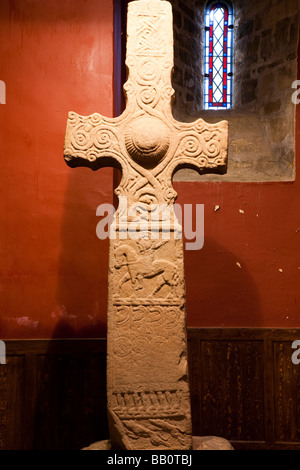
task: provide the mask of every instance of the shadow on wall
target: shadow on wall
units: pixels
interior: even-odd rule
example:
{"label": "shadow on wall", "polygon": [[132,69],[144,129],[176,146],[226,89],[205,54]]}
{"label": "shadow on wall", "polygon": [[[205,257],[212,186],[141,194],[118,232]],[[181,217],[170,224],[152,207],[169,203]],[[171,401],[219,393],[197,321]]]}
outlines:
{"label": "shadow on wall", "polygon": [[57,324],[52,337],[68,338],[77,337],[85,338],[106,337],[107,297],[108,255],[108,240],[99,240],[96,235],[96,228],[97,224],[96,209],[101,203],[110,203],[112,199],[112,170],[106,169],[94,173],[90,169],[82,168],[70,169],[68,185],[65,195],[64,212],[61,233],[61,249],[58,278],[57,293],[57,309],[52,313],[53,319]]}
{"label": "shadow on wall", "polygon": [[249,272],[240,258],[209,237],[205,237],[203,250],[197,251],[185,251],[185,267],[187,300],[186,304],[187,314],[187,327],[250,327],[259,325],[261,316],[260,299],[257,288]]}
{"label": "shadow on wall", "polygon": [[33,450],[80,450],[94,442],[109,438],[106,403],[106,341],[102,340],[58,341],[54,339],[64,334],[69,337],[81,337],[92,336],[92,331],[85,328],[76,331],[68,322],[61,320],[57,325],[46,353],[38,356],[37,373],[37,382],[38,386],[34,420]]}

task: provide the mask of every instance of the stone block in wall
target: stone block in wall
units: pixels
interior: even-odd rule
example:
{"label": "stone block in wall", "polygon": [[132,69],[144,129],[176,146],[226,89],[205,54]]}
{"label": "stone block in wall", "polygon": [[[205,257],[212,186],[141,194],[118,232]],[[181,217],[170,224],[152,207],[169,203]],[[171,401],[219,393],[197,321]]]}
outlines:
{"label": "stone block in wall", "polygon": [[260,49],[260,54],[261,58],[265,61],[269,61],[272,57],[274,52],[274,40],[273,33],[272,29],[268,29],[264,31],[263,31],[261,36]]}
{"label": "stone block in wall", "polygon": [[267,68],[266,73],[262,73],[258,74],[259,83],[258,92],[258,98],[260,102],[260,103],[264,104],[266,102],[272,101],[274,93],[275,93],[276,85],[276,75],[275,70],[274,70],[271,67]]}
{"label": "stone block in wall", "polygon": [[244,59],[248,65],[252,65],[257,63],[258,62],[260,43],[260,37],[261,36],[258,35],[251,37],[246,40],[244,54]]}
{"label": "stone block in wall", "polygon": [[248,104],[256,100],[257,96],[257,87],[258,83],[257,79],[251,79],[243,82],[241,86],[242,91],[241,92],[241,101],[243,105]]}
{"label": "stone block in wall", "polygon": [[285,90],[291,90],[292,83],[295,78],[295,64],[291,63],[282,66],[278,68],[276,75],[277,81],[277,90],[279,94]]}
{"label": "stone block in wall", "polygon": [[278,116],[270,120],[268,124],[270,132],[270,139],[272,143],[281,143],[286,137],[290,132],[290,123],[288,120],[282,119],[282,116]]}
{"label": "stone block in wall", "polygon": [[239,24],[236,33],[236,38],[237,40],[242,38],[250,36],[253,32],[254,28],[254,19],[250,19],[249,21],[243,22]]}
{"label": "stone block in wall", "polygon": [[281,101],[280,99],[276,99],[278,100],[267,103],[264,107],[264,113],[267,115],[276,113],[280,111],[281,107]]}
{"label": "stone block in wall", "polygon": [[275,46],[277,51],[277,52],[281,51],[286,48],[287,43],[289,42],[290,22],[290,18],[284,18],[276,24],[274,35]]}
{"label": "stone block in wall", "polygon": [[188,2],[179,1],[179,3],[178,5],[180,10],[183,12],[192,20],[194,19],[194,15],[193,2],[190,2],[191,7],[189,6]]}

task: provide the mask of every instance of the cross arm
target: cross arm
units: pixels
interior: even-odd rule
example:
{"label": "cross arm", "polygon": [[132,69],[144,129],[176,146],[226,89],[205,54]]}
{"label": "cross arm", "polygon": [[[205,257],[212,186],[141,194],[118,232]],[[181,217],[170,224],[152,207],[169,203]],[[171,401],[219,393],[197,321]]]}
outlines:
{"label": "cross arm", "polygon": [[223,174],[227,172],[228,125],[228,121],[222,121],[215,124],[206,123],[203,119],[199,119],[192,123],[182,123],[175,121],[174,126],[174,150],[173,157],[168,166],[168,172],[172,173],[180,168],[192,168],[197,170],[201,173],[218,173]]}
{"label": "cross arm", "polygon": [[81,116],[73,112],[69,112],[68,117],[64,148],[64,158],[66,162],[70,167],[85,166],[90,168],[96,170],[105,166],[122,167],[122,152],[120,146],[119,126],[120,122],[120,118],[106,118],[99,114],[95,113],[89,116]]}

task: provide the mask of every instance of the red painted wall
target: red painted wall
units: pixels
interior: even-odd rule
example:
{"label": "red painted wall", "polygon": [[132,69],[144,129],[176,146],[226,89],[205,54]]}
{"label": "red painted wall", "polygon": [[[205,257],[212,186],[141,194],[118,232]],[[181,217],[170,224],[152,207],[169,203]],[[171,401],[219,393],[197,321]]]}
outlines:
{"label": "red painted wall", "polygon": [[[7,89],[6,105],[0,105],[0,261],[0,338],[95,337],[105,335],[107,290],[107,241],[99,241],[96,236],[96,209],[99,204],[112,202],[113,177],[112,170],[106,169],[95,172],[85,168],[71,169],[63,162],[63,145],[67,115],[70,110],[86,115],[96,111],[109,116],[113,116],[113,0],[46,0],[1,0],[0,5],[0,79],[5,81]],[[178,203],[205,204],[205,245],[201,251],[185,251],[188,326],[197,327],[299,327],[300,279],[300,220],[299,216],[300,182],[298,177],[294,183],[178,183],[174,185],[179,195]],[[300,150],[299,126],[300,121],[299,104],[297,111],[297,161],[299,166]]]}
{"label": "red painted wall", "polygon": [[107,284],[107,241],[101,242],[96,238],[96,209],[99,204],[112,201],[113,180],[111,169],[105,169],[95,172],[84,168],[70,169],[63,160],[63,146],[68,111],[74,111],[86,115],[96,111],[109,116],[113,116],[113,0],[0,0],[0,79],[6,82],[6,104],[0,106],[0,332],[0,338],[26,338],[86,336],[102,336],[105,332]]}
{"label": "red painted wall", "polygon": [[[281,183],[178,183],[173,185],[179,196],[177,202],[181,204],[204,204],[205,216],[204,226],[205,240],[203,249],[199,251],[185,251],[185,262],[187,293],[187,311],[188,327],[272,327],[289,328],[300,327],[300,180],[299,176],[300,152],[300,104],[296,109],[296,163],[297,177],[295,182]],[[300,80],[300,60],[297,73]],[[214,211],[216,205],[220,206],[220,210]]]}

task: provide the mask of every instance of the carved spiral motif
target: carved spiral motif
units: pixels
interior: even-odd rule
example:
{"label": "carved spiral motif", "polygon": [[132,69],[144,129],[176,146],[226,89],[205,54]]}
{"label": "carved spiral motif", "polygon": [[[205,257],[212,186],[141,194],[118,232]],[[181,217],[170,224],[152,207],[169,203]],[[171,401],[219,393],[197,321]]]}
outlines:
{"label": "carved spiral motif", "polygon": [[173,67],[173,63],[169,60],[165,60],[163,63],[163,68],[166,70],[172,69]]}
{"label": "carved spiral motif", "polygon": [[117,356],[124,357],[130,354],[131,352],[131,342],[128,338],[124,337],[118,337],[115,342],[114,351]]}
{"label": "carved spiral motif", "polygon": [[214,162],[215,166],[223,166],[225,164],[224,159],[225,158],[220,157],[218,158],[216,158]]}
{"label": "carved spiral motif", "polygon": [[68,115],[68,119],[71,125],[74,126],[80,122],[80,117],[77,113],[73,112],[69,112]]}
{"label": "carved spiral motif", "polygon": [[98,129],[93,135],[93,142],[96,147],[101,150],[109,148],[112,144],[112,143],[115,139],[115,137],[112,131],[108,129]]}
{"label": "carved spiral motif", "polygon": [[170,309],[172,310],[168,310],[166,314],[166,328],[169,329],[175,328],[180,320],[180,318],[181,314],[179,309]]}
{"label": "carved spiral motif", "polygon": [[149,318],[150,322],[155,325],[162,325],[164,321],[164,317],[162,308],[158,307],[154,308],[153,307],[150,311]]}
{"label": "carved spiral motif", "polygon": [[215,168],[219,166],[226,166],[226,151],[223,151],[224,145],[222,138],[222,131],[217,129],[209,130],[208,125],[203,120],[197,121],[196,130],[188,129],[180,136],[180,144],[177,150],[176,157],[187,157],[194,161],[195,165],[199,168]]}
{"label": "carved spiral motif", "polygon": [[197,137],[193,135],[188,135],[190,136],[185,137],[182,142],[183,149],[182,153],[186,156],[191,157],[195,157],[199,155],[202,151],[202,147],[200,141]]}
{"label": "carved spiral motif", "polygon": [[220,151],[220,146],[217,140],[212,140],[208,142],[205,147],[205,154],[206,154],[210,157],[216,157],[219,155]]}
{"label": "carved spiral motif", "polygon": [[168,204],[172,202],[173,203],[177,197],[177,193],[173,188],[169,188],[167,187],[164,191],[164,199]]}
{"label": "carved spiral motif", "polygon": [[124,84],[123,88],[126,94],[126,95],[133,94],[135,90],[134,83],[130,80],[129,80]]}
{"label": "carved spiral motif", "polygon": [[205,128],[205,124],[207,124],[201,119],[197,121],[195,126],[195,130],[200,133],[204,133],[203,132]]}
{"label": "carved spiral motif", "polygon": [[129,322],[130,318],[130,309],[127,307],[123,306],[123,307],[118,308],[116,315],[116,324],[121,326],[125,325]]}
{"label": "carved spiral motif", "polygon": [[138,337],[133,340],[132,348],[135,354],[143,354],[147,353],[150,345],[148,338],[144,337]]}
{"label": "carved spiral motif", "polygon": [[137,192],[136,196],[138,201],[147,205],[148,206],[150,206],[158,203],[157,197],[154,190],[150,188],[144,189],[144,188]]}
{"label": "carved spiral motif", "polygon": [[88,121],[92,126],[99,125],[102,123],[103,119],[101,115],[97,113],[95,113],[88,117]]}
{"label": "carved spiral motif", "polygon": [[93,144],[91,141],[89,133],[84,130],[85,129],[79,128],[76,132],[72,134],[71,139],[71,144],[75,149],[80,150],[86,150],[90,148]]}
{"label": "carved spiral motif", "polygon": [[140,62],[137,69],[138,79],[139,84],[144,85],[142,84],[156,83],[159,81],[160,77],[160,68],[155,60],[148,58],[147,58]]}
{"label": "carved spiral motif", "polygon": [[210,166],[210,164],[208,160],[208,158],[204,157],[202,157],[198,159],[198,162],[200,166],[201,167],[203,168],[207,166]]}
{"label": "carved spiral motif", "polygon": [[96,151],[92,150],[91,150],[87,152],[87,160],[90,162],[95,162],[97,159],[98,155]]}
{"label": "carved spiral motif", "polygon": [[143,87],[142,87],[137,97],[137,100],[140,107],[143,107],[143,105],[150,106],[154,108],[157,104],[159,100],[159,96],[160,96],[156,88],[152,86],[145,86]]}
{"label": "carved spiral motif", "polygon": [[175,93],[175,90],[169,85],[165,85],[162,90],[161,95],[162,93],[162,98],[166,100],[170,100]]}
{"label": "carved spiral motif", "polygon": [[162,355],[166,349],[167,343],[166,339],[164,337],[160,336],[156,336],[156,337],[152,339],[152,343],[151,346],[152,350],[155,355]]}
{"label": "carved spiral motif", "polygon": [[146,316],[147,316],[147,312],[145,308],[144,307],[141,307],[133,309],[132,315],[132,319],[134,323],[139,324],[141,324]]}

